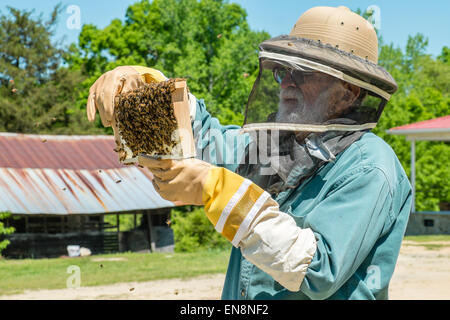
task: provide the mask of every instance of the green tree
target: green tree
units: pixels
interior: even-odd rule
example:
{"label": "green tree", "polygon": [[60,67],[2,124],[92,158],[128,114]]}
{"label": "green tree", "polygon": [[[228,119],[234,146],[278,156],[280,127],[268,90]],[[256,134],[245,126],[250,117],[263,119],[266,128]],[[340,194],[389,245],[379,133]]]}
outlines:
{"label": "green tree", "polygon": [[[443,47],[441,55],[435,58],[426,53],[428,39],[421,33],[409,37],[404,51],[393,44],[385,44],[378,30],[376,30],[379,43],[379,57],[378,64],[382,66],[391,74],[398,84],[398,91],[392,96],[383,113],[377,126],[373,131],[391,145],[409,176],[410,176],[410,143],[404,137],[386,134],[386,130],[399,126],[443,116],[450,114],[450,50],[447,46]],[[417,142],[416,147],[416,211],[439,211],[441,203],[450,202],[450,168],[448,164],[450,145],[446,142]],[[355,12],[368,19],[372,13],[357,9]]]}
{"label": "green tree", "polygon": [[[388,45],[382,44],[379,59],[379,64],[389,71],[398,84],[399,89],[392,97],[386,107],[374,132],[380,136],[391,145],[399,158],[408,175],[410,175],[410,143],[402,136],[387,135],[386,130],[398,126],[448,115],[450,114],[450,65],[447,60],[448,54],[448,48],[444,47],[441,54],[437,59],[426,53],[428,41],[421,33],[409,38],[404,52],[399,48],[394,48],[393,44]],[[448,164],[450,145],[446,142],[424,142],[416,143],[416,210],[423,211],[438,211],[440,203],[450,202],[450,168]]]}
{"label": "green tree", "polygon": [[216,231],[206,216],[203,207],[188,206],[172,209],[171,214],[171,225],[174,232],[175,248],[175,252],[193,252],[198,250],[207,249],[213,250],[218,249],[230,248],[231,246],[228,240]]}
{"label": "green tree", "polygon": [[11,216],[11,214],[6,212],[0,212],[0,254],[1,256],[1,252],[11,243],[8,239],[4,239],[4,236],[7,235],[11,234],[16,230],[12,227],[5,227],[5,225],[3,221]]}
{"label": "green tree", "polygon": [[88,77],[84,84],[86,90],[82,100],[86,101],[89,87],[101,74],[119,65],[143,65],[159,69],[168,77],[187,77],[190,91],[199,98],[204,98],[211,113],[224,123],[242,124],[244,107],[258,71],[258,61],[257,54],[258,44],[270,36],[265,32],[255,32],[250,29],[246,21],[246,12],[239,5],[221,0],[142,0],[128,7],[124,20],[116,19],[102,30],[90,24],[83,26],[78,43],[71,46],[72,55],[67,62]]}
{"label": "green tree", "polygon": [[450,64],[450,47],[449,49],[446,45],[442,50],[442,54],[437,58],[445,63]]}
{"label": "green tree", "polygon": [[69,134],[89,132],[101,132],[86,123],[84,110],[76,102],[81,89],[80,85],[83,79],[80,71],[62,66],[62,57],[66,54],[65,50],[60,48],[60,43],[52,42],[58,17],[62,7],[58,4],[52,12],[49,19],[45,21],[42,15],[35,17],[32,11],[23,10],[23,12],[8,6],[8,13],[0,15],[0,131],[27,133],[44,133]]}

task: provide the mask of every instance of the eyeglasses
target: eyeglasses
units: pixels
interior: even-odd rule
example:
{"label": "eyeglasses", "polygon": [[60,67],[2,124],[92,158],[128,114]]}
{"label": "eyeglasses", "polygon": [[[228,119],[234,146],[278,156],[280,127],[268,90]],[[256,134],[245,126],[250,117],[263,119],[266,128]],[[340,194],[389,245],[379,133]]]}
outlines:
{"label": "eyeglasses", "polygon": [[316,75],[320,74],[320,72],[315,70],[310,69],[294,70],[290,68],[281,67],[277,67],[273,69],[273,74],[275,81],[279,84],[281,84],[284,78],[289,74],[290,77],[295,84],[297,86],[298,86],[304,83],[306,79]]}

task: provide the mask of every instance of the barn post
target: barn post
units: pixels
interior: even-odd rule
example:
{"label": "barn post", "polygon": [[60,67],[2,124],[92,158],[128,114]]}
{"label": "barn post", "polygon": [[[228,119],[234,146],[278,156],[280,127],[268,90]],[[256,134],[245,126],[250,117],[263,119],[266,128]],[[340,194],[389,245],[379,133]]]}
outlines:
{"label": "barn post", "polygon": [[122,252],[121,238],[120,233],[120,219],[119,214],[116,214],[117,233],[117,242],[118,248],[116,249],[120,252]]}
{"label": "barn post", "polygon": [[47,234],[48,234],[48,230],[47,217],[45,216],[43,217],[44,223],[44,233]]}
{"label": "barn post", "polygon": [[415,212],[415,178],[416,180],[415,173],[415,139],[412,139],[411,142],[411,175],[412,195],[412,212]]}
{"label": "barn post", "polygon": [[153,231],[152,224],[152,218],[149,210],[147,213],[148,230],[149,246],[150,252],[154,252],[155,248],[154,238],[152,232]]}

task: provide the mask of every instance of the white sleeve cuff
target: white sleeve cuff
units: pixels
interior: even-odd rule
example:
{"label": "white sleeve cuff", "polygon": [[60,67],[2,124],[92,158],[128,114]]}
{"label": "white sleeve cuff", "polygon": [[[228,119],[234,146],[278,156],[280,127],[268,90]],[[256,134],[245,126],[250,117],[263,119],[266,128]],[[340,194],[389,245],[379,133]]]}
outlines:
{"label": "white sleeve cuff", "polygon": [[240,243],[241,252],[246,259],[271,276],[284,287],[289,290],[294,292],[299,290],[305,276],[308,267],[311,262],[316,251],[317,245],[315,236],[310,228],[302,229],[297,226],[293,218],[289,215],[280,211],[276,202],[272,200],[274,205],[268,207],[257,215],[252,223],[247,234],[243,237]]}

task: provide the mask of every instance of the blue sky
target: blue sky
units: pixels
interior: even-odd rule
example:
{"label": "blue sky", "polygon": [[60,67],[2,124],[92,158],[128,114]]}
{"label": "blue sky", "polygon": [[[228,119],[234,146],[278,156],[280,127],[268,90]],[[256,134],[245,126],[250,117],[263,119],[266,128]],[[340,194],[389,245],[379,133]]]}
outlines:
{"label": "blue sky", "polygon": [[[429,38],[428,54],[439,55],[443,46],[450,46],[450,0],[413,0],[409,1],[391,0],[326,1],[300,0],[232,0],[245,8],[248,14],[248,22],[253,30],[264,30],[269,32],[272,36],[289,33],[293,25],[301,14],[308,9],[315,6],[336,6],[345,5],[352,9],[360,8],[364,10],[373,4],[380,9],[381,34],[385,42],[404,48],[409,34],[413,35],[419,32]],[[126,7],[137,0],[44,0],[39,1],[31,0],[0,0],[0,9],[2,13],[6,13],[6,5],[21,9],[35,9],[36,14],[43,12],[46,18],[55,5],[60,2],[67,6],[75,5],[80,8],[81,24],[90,23],[104,28],[113,18],[124,18]],[[75,42],[80,30],[67,28],[67,21],[71,14],[64,11],[61,17],[57,31],[57,38],[65,37],[65,43]]]}

